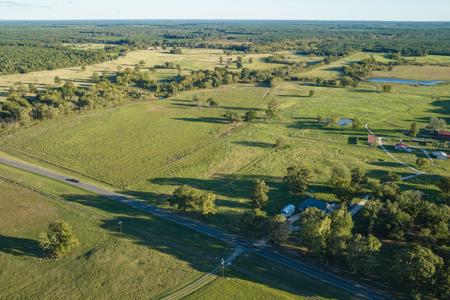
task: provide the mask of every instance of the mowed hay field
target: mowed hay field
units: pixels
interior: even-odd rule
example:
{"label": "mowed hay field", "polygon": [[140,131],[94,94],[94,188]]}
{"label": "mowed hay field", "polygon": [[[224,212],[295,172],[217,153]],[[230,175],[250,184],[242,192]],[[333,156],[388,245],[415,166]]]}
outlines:
{"label": "mowed hay field", "polygon": [[428,64],[437,65],[450,65],[450,58],[449,56],[435,55],[426,55],[428,56],[414,57],[404,57],[402,58],[412,62]]}
{"label": "mowed hay field", "polygon": [[[162,169],[166,168],[189,156],[232,133],[239,130],[241,126],[226,122],[222,117],[225,110],[264,109],[269,101],[265,95],[269,90],[263,87],[259,88],[252,86],[235,86],[221,89],[184,94],[175,99],[133,104],[105,111],[99,111],[89,114],[63,119],[48,122],[27,128],[28,134],[22,136],[24,145],[30,142],[29,138],[37,144],[24,148],[20,147],[22,151],[34,154],[44,159],[49,158],[54,163],[80,171],[85,174],[102,179],[114,185],[129,185],[161,174]],[[201,97],[205,103],[206,97],[214,96],[220,104],[218,108],[198,108],[195,102],[191,100],[194,95]],[[18,141],[18,136],[5,137],[5,146]],[[240,97],[246,93],[246,108],[242,107]],[[56,154],[62,150],[64,155]]]}
{"label": "mowed hay field", "polygon": [[[7,299],[111,299],[126,298],[133,299],[154,298],[191,281],[214,268],[220,259],[233,251],[220,243],[168,222],[149,216],[67,185],[0,165],[0,299]],[[49,223],[62,219],[67,221],[72,227],[80,242],[80,247],[69,257],[58,260],[43,260],[37,241],[39,233],[46,230]],[[123,221],[123,234],[119,232],[118,221]],[[19,184],[3,179],[13,177]]]}
{"label": "mowed hay field", "polygon": [[386,71],[375,72],[371,75],[374,77],[390,77],[403,79],[420,80],[450,80],[450,66],[435,66],[431,65],[427,66],[418,66],[410,65],[408,66],[398,66],[393,68],[392,72]]}
{"label": "mowed hay field", "polygon": [[[25,74],[17,74],[0,76],[0,98],[6,96],[9,89],[19,83],[24,84],[34,84],[37,86],[45,86],[54,85],[54,78],[57,76],[66,81],[70,81],[80,85],[90,84],[90,79],[95,72],[99,74],[106,73],[115,72],[119,69],[134,68],[140,61],[144,61],[143,71],[156,65],[160,65],[166,62],[172,62],[180,65],[183,73],[187,73],[192,70],[205,69],[212,69],[216,67],[225,66],[225,62],[229,59],[236,60],[237,55],[224,55],[223,50],[211,49],[183,49],[183,54],[170,54],[169,50],[137,50],[129,53],[124,57],[119,57],[118,59],[103,63],[87,66],[85,71],[81,71],[81,67],[75,67],[46,71],[32,72]],[[254,69],[261,69],[272,68],[282,66],[280,64],[268,63],[264,60],[271,54],[248,54],[243,56],[244,66]],[[175,69],[159,69],[149,74],[157,79],[161,79],[177,75],[178,71]],[[316,60],[321,58],[301,55],[293,52],[282,52],[286,55],[293,61],[303,62]],[[220,65],[220,57],[224,58],[224,64]],[[248,60],[253,57],[253,63],[249,64]],[[230,68],[236,68],[235,63]]]}
{"label": "mowed hay field", "polygon": [[[363,128],[354,130],[349,126],[329,129],[316,121],[317,114],[326,117],[333,115],[345,118],[358,118],[392,144],[406,138],[404,133],[415,120],[423,128],[431,117],[449,118],[448,84],[429,87],[413,87],[406,85],[393,85],[392,93],[381,93],[382,85],[363,83],[356,89],[316,87],[299,82],[285,82],[274,88],[248,85],[234,85],[212,90],[185,92],[172,99],[134,104],[63,119],[46,121],[34,126],[20,129],[0,139],[0,148],[11,154],[53,167],[57,165],[108,183],[119,189],[125,188],[129,193],[153,201],[165,200],[177,186],[185,184],[218,194],[219,214],[209,221],[231,225],[229,219],[242,210],[250,207],[249,198],[252,182],[257,178],[263,178],[271,185],[269,212],[274,213],[287,203],[298,203],[302,200],[288,194],[281,180],[288,166],[303,163],[315,171],[312,189],[318,198],[336,200],[327,185],[333,166],[344,163],[350,167],[363,166],[372,178],[381,178],[389,171],[395,171],[405,176],[414,173],[378,150],[366,146],[367,131]],[[254,109],[261,117],[272,98],[280,104],[281,116],[279,120],[232,124],[224,120],[223,113],[228,110],[241,114]],[[447,175],[450,167],[449,161],[437,161],[428,171],[435,175]],[[434,177],[422,176],[411,187],[420,186],[435,194]],[[220,105],[216,108],[198,107],[191,99],[197,95],[203,104],[208,97],[214,97]],[[398,153],[399,157],[414,166],[419,153],[406,154]],[[282,150],[275,149],[274,144],[278,138],[285,138],[290,146]],[[310,89],[317,93],[312,97],[307,97]],[[441,100],[432,101],[435,95],[442,95]]]}
{"label": "mowed hay field", "polygon": [[300,74],[300,76],[313,77],[319,77],[325,79],[333,79],[341,75],[342,75],[342,67],[359,61],[367,58],[374,57],[377,61],[385,63],[392,61],[386,58],[384,54],[380,53],[358,52],[353,54],[352,54],[336,61],[332,62],[327,65],[323,65],[306,72]]}

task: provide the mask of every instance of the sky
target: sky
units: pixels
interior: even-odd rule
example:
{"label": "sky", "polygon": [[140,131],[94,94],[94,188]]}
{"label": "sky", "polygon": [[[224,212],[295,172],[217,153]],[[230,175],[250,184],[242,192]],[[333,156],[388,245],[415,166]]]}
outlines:
{"label": "sky", "polygon": [[83,19],[270,19],[293,20],[376,20],[399,21],[450,21],[450,0],[220,0],[80,0],[14,0],[4,1],[0,0],[0,20],[50,20]]}

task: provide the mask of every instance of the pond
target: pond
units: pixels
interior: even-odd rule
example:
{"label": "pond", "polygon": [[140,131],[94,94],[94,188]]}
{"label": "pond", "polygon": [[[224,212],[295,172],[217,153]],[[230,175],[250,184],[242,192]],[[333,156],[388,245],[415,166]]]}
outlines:
{"label": "pond", "polygon": [[437,80],[410,80],[406,79],[390,78],[370,78],[366,81],[370,82],[379,83],[392,83],[405,84],[416,85],[431,86],[436,85],[442,83],[446,82],[445,81]]}
{"label": "pond", "polygon": [[339,118],[338,125],[341,126],[345,126],[350,124],[354,121],[352,119],[346,118],[341,118],[340,120]]}

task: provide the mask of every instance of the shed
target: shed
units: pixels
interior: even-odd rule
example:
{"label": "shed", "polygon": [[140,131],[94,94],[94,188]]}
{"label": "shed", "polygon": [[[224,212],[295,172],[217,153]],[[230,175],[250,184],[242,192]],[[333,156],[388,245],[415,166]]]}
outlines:
{"label": "shed", "polygon": [[442,151],[434,151],[436,152],[432,152],[433,156],[437,159],[442,160],[447,160],[448,158],[448,154]]}

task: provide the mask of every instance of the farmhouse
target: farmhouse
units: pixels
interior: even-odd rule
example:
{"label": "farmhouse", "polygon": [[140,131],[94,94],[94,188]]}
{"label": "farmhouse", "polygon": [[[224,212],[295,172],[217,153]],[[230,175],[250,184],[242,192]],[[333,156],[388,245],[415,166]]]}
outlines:
{"label": "farmhouse", "polygon": [[324,201],[318,200],[311,198],[304,201],[299,205],[298,209],[301,213],[302,212],[308,208],[310,208],[314,207],[328,214],[331,214],[332,212],[340,207],[340,205],[336,203],[331,203]]}

